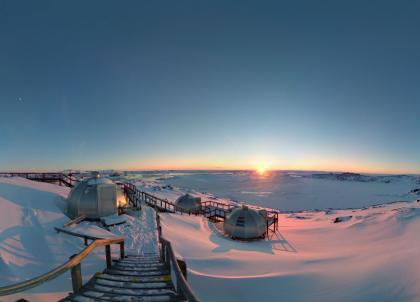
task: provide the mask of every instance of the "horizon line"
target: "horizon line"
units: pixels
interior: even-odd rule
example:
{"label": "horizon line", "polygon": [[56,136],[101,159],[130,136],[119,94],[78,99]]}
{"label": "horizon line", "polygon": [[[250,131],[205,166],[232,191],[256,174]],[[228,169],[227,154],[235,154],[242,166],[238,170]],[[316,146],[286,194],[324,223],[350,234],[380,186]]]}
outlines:
{"label": "horizon line", "polygon": [[[215,172],[219,171],[240,172],[247,172],[256,171],[256,169],[248,168],[242,168],[244,169],[236,168],[169,168],[161,168],[157,169],[147,168],[127,169],[111,168],[102,168],[100,169],[59,169],[55,170],[37,169],[14,169],[7,171],[0,171],[2,173],[34,173],[38,172],[43,173],[58,173],[66,171],[84,171],[88,172],[93,171],[109,171],[132,172],[141,172],[182,171],[189,171],[193,172],[206,171]],[[405,172],[397,170],[395,171],[365,171],[349,170],[317,169],[267,169],[266,172],[317,172],[340,173],[370,174],[398,175],[420,175],[420,171],[414,172]]]}

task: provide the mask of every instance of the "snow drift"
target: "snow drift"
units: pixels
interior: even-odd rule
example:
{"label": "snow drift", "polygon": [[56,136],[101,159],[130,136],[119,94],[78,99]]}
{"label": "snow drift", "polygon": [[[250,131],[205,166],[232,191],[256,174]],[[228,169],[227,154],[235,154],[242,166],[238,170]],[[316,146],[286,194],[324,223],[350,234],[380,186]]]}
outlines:
{"label": "snow drift", "polygon": [[[204,302],[209,301],[379,301],[420,301],[420,263],[417,258],[420,253],[420,239],[418,235],[420,228],[420,202],[409,203],[397,203],[374,207],[363,210],[350,210],[307,212],[296,214],[281,214],[279,219],[280,225],[279,232],[272,241],[240,242],[225,238],[213,231],[214,226],[202,217],[168,214],[161,214],[163,226],[163,235],[172,242],[177,254],[186,260],[188,267],[189,280],[200,299]],[[333,223],[339,217],[347,217],[339,223]]]}

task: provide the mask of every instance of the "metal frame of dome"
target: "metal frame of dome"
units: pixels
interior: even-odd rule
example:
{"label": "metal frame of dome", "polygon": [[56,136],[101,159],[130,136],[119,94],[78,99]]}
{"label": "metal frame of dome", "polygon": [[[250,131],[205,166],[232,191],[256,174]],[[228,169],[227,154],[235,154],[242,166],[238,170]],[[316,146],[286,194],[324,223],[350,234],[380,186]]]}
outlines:
{"label": "metal frame of dome", "polygon": [[223,229],[226,234],[235,239],[245,239],[245,240],[261,238],[263,237],[267,229],[267,216],[265,211],[258,211],[253,209],[249,209],[247,206],[243,206],[235,209],[228,215],[223,224]]}
{"label": "metal frame of dome", "polygon": [[71,191],[67,199],[67,214],[71,219],[82,215],[89,219],[98,219],[101,217],[118,213],[118,201],[121,196],[119,187],[112,181],[106,178],[101,178],[98,174],[96,176],[89,178],[78,183]]}
{"label": "metal frame of dome", "polygon": [[189,194],[185,194],[185,195],[179,197],[175,202],[176,205],[181,208],[188,211],[197,211],[201,210],[201,198],[199,197],[195,197]]}

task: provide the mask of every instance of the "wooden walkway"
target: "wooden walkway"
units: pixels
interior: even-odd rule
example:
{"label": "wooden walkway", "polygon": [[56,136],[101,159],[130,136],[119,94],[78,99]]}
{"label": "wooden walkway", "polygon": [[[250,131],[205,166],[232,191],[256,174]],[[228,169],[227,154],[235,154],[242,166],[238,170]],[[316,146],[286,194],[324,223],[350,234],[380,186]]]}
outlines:
{"label": "wooden walkway", "polygon": [[79,182],[78,181],[74,174],[69,173],[69,174],[58,172],[58,173],[28,172],[0,172],[0,176],[16,177],[20,177],[35,181],[45,182],[50,183],[56,183],[60,185],[64,185],[70,187],[72,187]]}

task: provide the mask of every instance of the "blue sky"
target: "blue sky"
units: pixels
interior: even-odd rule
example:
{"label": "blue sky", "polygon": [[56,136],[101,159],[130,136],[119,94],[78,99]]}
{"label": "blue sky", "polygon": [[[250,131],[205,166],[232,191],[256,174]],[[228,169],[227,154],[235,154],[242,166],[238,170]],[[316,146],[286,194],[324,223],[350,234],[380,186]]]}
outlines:
{"label": "blue sky", "polygon": [[386,1],[197,1],[0,1],[0,168],[4,170],[85,168],[158,169],[191,168],[230,169],[254,168],[262,165],[274,169],[312,169],[384,172],[420,172],[420,3]]}

